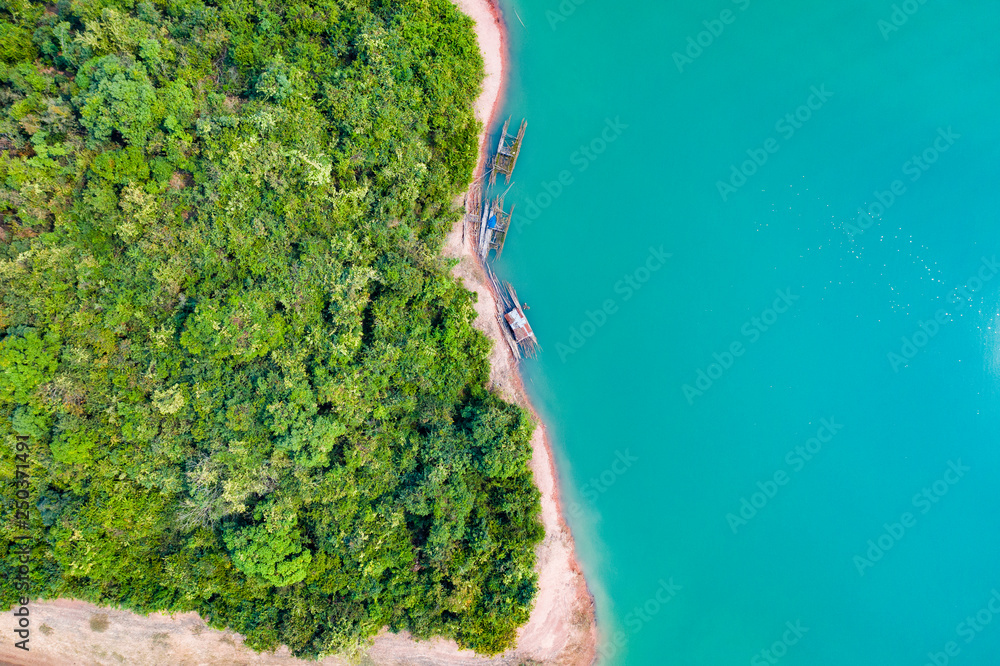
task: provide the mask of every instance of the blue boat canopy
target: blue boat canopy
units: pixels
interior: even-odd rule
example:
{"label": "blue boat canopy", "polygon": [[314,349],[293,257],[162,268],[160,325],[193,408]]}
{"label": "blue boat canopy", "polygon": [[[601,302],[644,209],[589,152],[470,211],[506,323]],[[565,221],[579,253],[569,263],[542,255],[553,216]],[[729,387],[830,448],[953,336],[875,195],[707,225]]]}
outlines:
{"label": "blue boat canopy", "polygon": [[490,229],[494,229],[496,226],[497,222],[497,218],[495,214],[492,214],[488,221],[487,226]]}

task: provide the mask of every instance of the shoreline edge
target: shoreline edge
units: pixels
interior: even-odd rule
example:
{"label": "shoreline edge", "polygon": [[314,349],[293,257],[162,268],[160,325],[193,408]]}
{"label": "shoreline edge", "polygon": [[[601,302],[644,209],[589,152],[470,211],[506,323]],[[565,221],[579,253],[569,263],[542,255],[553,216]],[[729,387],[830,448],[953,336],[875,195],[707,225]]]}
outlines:
{"label": "shoreline edge", "polygon": [[[470,244],[462,242],[462,226],[459,222],[447,236],[444,255],[461,260],[452,273],[478,295],[476,326],[494,341],[491,359],[491,383],[507,399],[529,411],[536,425],[532,441],[533,455],[531,463],[535,483],[541,493],[542,513],[545,537],[538,548],[536,568],[539,574],[539,589],[529,622],[520,629],[515,655],[548,663],[588,666],[596,661],[598,636],[593,598],[577,559],[574,539],[564,518],[554,457],[546,426],[530,401],[515,361],[503,339],[495,314],[495,298],[487,285],[486,276]],[[503,102],[508,79],[509,57],[506,25],[497,0],[451,0],[457,7],[474,21],[476,34],[485,67],[483,89],[476,103],[476,117],[484,125],[479,138],[479,155],[473,182],[482,176],[489,150],[488,140]]]}

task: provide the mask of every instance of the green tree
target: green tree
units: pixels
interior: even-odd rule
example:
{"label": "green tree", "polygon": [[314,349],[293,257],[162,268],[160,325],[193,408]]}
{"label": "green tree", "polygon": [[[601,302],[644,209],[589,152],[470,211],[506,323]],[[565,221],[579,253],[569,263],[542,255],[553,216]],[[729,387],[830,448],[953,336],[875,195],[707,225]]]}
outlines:
{"label": "green tree", "polygon": [[[173,2],[82,0],[45,5],[38,0],[13,0],[0,7],[0,442],[0,550],[17,536],[18,484],[29,494],[29,526],[37,544],[31,573],[34,598],[70,597],[147,612],[197,612],[213,626],[238,631],[258,651],[285,645],[298,657],[313,658],[357,647],[386,627],[420,637],[443,636],[485,653],[508,649],[528,616],[536,588],[535,547],[542,538],[538,492],[531,482],[530,418],[488,391],[490,341],[474,328],[474,296],[458,283],[437,251],[460,216],[453,203],[472,177],[479,129],[471,109],[483,75],[471,23],[449,0],[234,0]],[[0,560],[0,603],[19,599],[9,564]]]}
{"label": "green tree", "polygon": [[92,145],[110,140],[114,131],[118,133],[128,144],[144,145],[154,123],[154,106],[156,102],[156,92],[143,65],[128,58],[115,55],[107,55],[87,61],[77,74],[77,81],[82,93],[74,100],[80,111],[80,123],[89,130]]}
{"label": "green tree", "polygon": [[224,533],[224,540],[231,553],[235,566],[248,575],[257,577],[279,587],[284,587],[301,581],[307,576],[309,564],[312,560],[312,552],[302,546],[302,534],[292,525],[282,524],[278,526],[264,525],[257,525],[238,528],[227,528]]}
{"label": "green tree", "polygon": [[0,384],[0,401],[12,403],[24,403],[28,402],[37,386],[50,378],[57,368],[57,358],[59,347],[58,337],[52,332],[48,332],[43,339],[35,329],[28,328],[21,335],[11,331],[0,342],[0,375],[4,376]]}

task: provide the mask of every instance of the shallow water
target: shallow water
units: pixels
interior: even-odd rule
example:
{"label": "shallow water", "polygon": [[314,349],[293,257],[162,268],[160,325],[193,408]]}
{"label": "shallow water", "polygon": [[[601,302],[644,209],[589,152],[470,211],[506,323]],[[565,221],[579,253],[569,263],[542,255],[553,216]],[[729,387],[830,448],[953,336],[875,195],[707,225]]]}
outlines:
{"label": "shallow water", "polygon": [[529,389],[553,434],[568,515],[598,607],[607,664],[987,665],[1000,663],[1000,617],[987,624],[1000,609],[1000,328],[1000,219],[1000,3],[983,0],[915,2],[895,15],[893,2],[796,3],[755,0],[700,2],[504,0],[511,32],[513,74],[505,112],[530,121],[508,202],[516,202],[515,219],[498,272],[516,286],[545,352],[524,367]]}

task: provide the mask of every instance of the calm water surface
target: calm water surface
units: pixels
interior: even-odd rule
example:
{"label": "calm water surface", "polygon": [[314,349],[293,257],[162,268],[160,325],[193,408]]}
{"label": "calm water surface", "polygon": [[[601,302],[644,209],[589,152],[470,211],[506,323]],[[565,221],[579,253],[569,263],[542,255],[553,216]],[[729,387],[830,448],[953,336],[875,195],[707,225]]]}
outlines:
{"label": "calm water surface", "polygon": [[693,1],[507,0],[514,70],[506,113],[530,119],[527,139],[507,201],[518,205],[499,272],[514,282],[545,350],[524,368],[529,387],[554,436],[569,516],[586,572],[597,597],[606,664],[1000,665],[1000,373],[1000,170],[1000,4],[993,0],[888,2]]}

